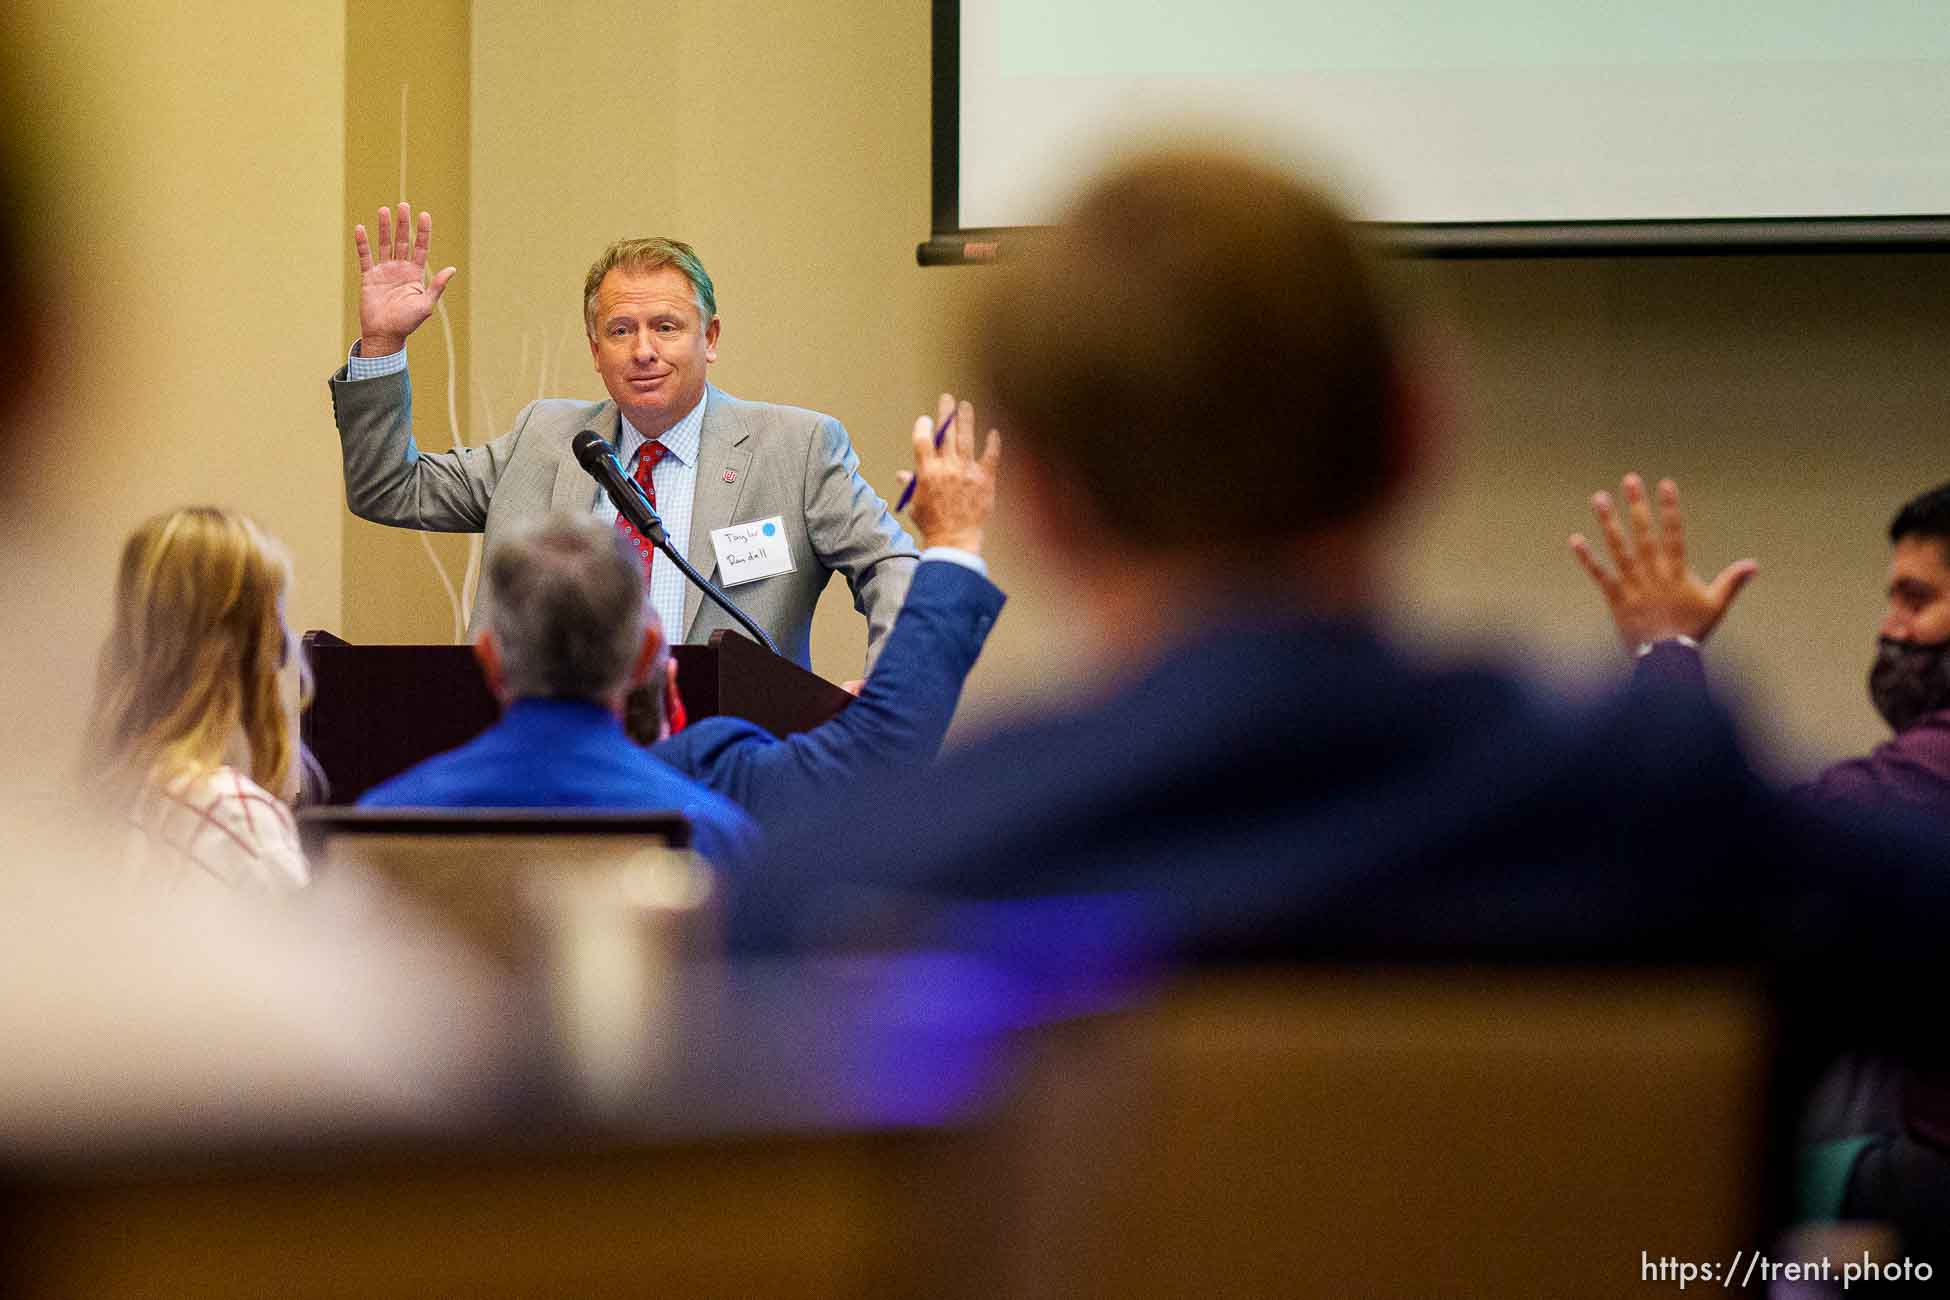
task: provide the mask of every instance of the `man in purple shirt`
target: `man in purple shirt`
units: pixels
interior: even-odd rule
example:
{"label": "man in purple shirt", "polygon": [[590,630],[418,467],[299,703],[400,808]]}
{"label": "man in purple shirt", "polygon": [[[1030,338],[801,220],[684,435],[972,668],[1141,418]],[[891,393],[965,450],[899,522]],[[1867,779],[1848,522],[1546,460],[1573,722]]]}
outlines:
{"label": "man in purple shirt", "polygon": [[[1796,791],[1809,798],[1864,803],[1896,802],[1950,810],[1950,483],[1914,497],[1899,510],[1888,527],[1892,548],[1888,579],[1888,603],[1868,681],[1870,699],[1897,734],[1865,755],[1834,763]],[[1670,479],[1658,484],[1658,529],[1643,481],[1635,473],[1623,479],[1624,522],[1608,493],[1596,493],[1592,504],[1614,564],[1608,571],[1581,534],[1570,539],[1571,550],[1604,595],[1621,638],[1640,655],[1641,671],[1697,673],[1698,650],[1756,568],[1751,560],[1736,561],[1707,583],[1687,568],[1677,488]]]}
{"label": "man in purple shirt", "polygon": [[[1803,1121],[1799,1212],[1806,1218],[1875,1220],[1896,1226],[1908,1248],[1931,1251],[1950,1247],[1950,1070],[1938,1059],[1915,1060],[1876,1052],[1847,1055],[1835,1063],[1815,1092]],[[1866,755],[1834,763],[1793,793],[1807,800],[1950,811],[1950,484],[1941,484],[1906,503],[1891,520],[1888,602],[1868,683],[1871,700],[1896,734]],[[1583,536],[1571,537],[1571,550],[1605,595],[1621,637],[1640,654],[1640,672],[1666,676],[1699,676],[1698,648],[1755,570],[1752,560],[1737,561],[1707,584],[1686,567],[1677,488],[1669,479],[1659,483],[1657,537],[1644,484],[1636,474],[1622,481],[1626,519],[1622,526],[1609,494],[1594,495],[1593,506],[1616,571],[1603,568]]]}

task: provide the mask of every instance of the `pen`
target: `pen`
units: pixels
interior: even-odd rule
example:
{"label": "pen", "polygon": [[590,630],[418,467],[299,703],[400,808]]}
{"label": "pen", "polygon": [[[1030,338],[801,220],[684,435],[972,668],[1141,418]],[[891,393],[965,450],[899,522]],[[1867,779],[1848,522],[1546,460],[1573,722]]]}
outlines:
{"label": "pen", "polygon": [[[894,508],[895,513],[905,510],[910,503],[918,478],[918,471],[908,482]],[[935,431],[933,445],[938,450],[941,446],[944,438],[951,428],[955,419],[955,411],[951,410],[947,418]]]}

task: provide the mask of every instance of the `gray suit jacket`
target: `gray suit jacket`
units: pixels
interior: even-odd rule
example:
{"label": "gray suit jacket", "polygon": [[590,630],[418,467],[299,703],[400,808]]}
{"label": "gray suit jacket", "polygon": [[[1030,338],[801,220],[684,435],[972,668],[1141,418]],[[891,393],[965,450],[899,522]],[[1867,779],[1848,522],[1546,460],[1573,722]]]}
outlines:
{"label": "gray suit jacket", "polygon": [[[869,664],[900,609],[918,553],[909,537],[858,472],[858,459],[841,424],[830,416],[798,408],[742,401],[710,388],[702,429],[687,558],[715,581],[718,573],[710,532],[734,524],[783,515],[796,570],[729,589],[728,594],[775,637],[784,655],[808,666],[810,622],[818,598],[835,569],[846,576],[857,608],[869,619]],[[620,419],[616,403],[542,399],[523,408],[510,431],[482,446],[436,453],[420,452],[411,435],[411,384],[405,373],[354,382],[342,368],[329,382],[341,440],[348,507],[361,518],[384,524],[435,531],[484,532],[488,548],[516,520],[552,510],[590,510],[598,488],[572,457],[571,442],[577,433],[589,429],[618,446]],[[674,640],[700,642],[734,622],[693,587],[686,597],[683,635]],[[470,614],[470,629],[478,623],[488,594],[484,582]]]}

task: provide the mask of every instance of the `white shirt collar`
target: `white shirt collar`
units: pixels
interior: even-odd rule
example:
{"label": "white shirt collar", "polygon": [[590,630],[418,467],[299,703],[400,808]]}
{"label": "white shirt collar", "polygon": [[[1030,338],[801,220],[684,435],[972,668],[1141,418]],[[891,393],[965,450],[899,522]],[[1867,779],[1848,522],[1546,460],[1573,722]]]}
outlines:
{"label": "white shirt collar", "polygon": [[[666,448],[669,456],[686,467],[695,467],[701,443],[701,426],[709,391],[708,387],[693,408],[658,439]],[[627,417],[619,412],[621,431],[618,450],[619,458],[626,467],[630,465],[644,443],[648,441],[631,423]]]}

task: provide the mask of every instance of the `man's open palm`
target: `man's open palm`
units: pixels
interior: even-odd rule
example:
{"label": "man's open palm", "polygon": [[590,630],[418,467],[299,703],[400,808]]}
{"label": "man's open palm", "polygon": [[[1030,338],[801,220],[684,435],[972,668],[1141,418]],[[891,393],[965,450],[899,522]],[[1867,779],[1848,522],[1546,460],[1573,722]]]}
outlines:
{"label": "man's open palm", "polygon": [[1640,475],[1628,473],[1621,485],[1626,507],[1626,522],[1621,525],[1612,497],[1601,491],[1592,498],[1592,506],[1613,561],[1613,571],[1604,568],[1581,533],[1568,539],[1573,555],[1605,597],[1618,633],[1628,648],[1678,635],[1704,642],[1758,568],[1750,558],[1727,565],[1711,582],[1704,581],[1687,565],[1684,524],[1676,483],[1667,478],[1658,485],[1658,528],[1655,534],[1653,510]]}
{"label": "man's open palm", "polygon": [[445,267],[428,280],[426,272],[433,223],[429,212],[421,211],[416,228],[409,205],[403,202],[395,209],[379,208],[375,249],[363,225],[354,226],[353,238],[361,277],[359,303],[362,356],[379,356],[400,350],[408,336],[431,315],[448,282],[456,273],[456,267]]}

